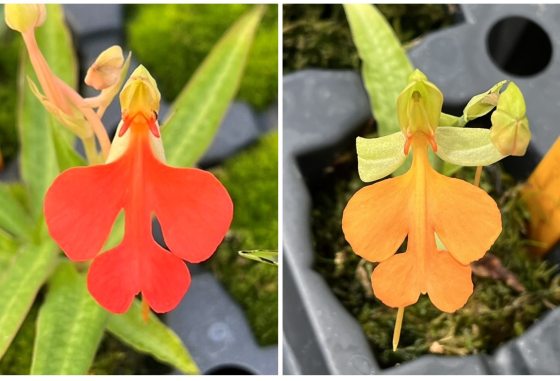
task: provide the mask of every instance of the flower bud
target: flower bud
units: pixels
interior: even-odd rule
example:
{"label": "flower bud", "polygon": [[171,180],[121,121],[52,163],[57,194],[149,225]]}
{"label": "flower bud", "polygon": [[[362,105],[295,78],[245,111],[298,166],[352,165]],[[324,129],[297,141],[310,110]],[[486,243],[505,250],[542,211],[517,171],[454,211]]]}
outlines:
{"label": "flower bud", "polygon": [[514,82],[510,82],[506,90],[500,95],[496,110],[491,117],[492,126],[490,131],[492,141],[499,151],[504,155],[523,156],[526,151],[531,139],[531,133],[528,120],[525,114],[526,110],[525,102],[522,94],[520,90]]}
{"label": "flower bud", "polygon": [[441,92],[433,83],[429,82],[426,76],[417,69],[411,75],[409,79],[409,84],[398,97],[397,101],[397,105],[399,124],[404,134],[411,134],[418,131],[423,132],[431,136],[437,128],[441,112],[443,101],[443,96]]}
{"label": "flower bud", "polygon": [[8,27],[21,33],[24,33],[43,24],[46,17],[46,9],[45,4],[5,4],[5,21]]}
{"label": "flower bud", "polygon": [[99,91],[107,88],[113,85],[119,81],[121,75],[121,71],[124,63],[124,58],[122,50],[120,46],[114,45],[102,52],[88,70],[84,81],[89,86]]}

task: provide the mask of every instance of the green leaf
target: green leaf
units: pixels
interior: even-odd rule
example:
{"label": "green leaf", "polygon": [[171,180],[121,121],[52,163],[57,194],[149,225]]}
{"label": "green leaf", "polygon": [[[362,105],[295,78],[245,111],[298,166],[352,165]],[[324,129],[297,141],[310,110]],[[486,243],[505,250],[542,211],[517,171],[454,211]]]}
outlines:
{"label": "green leaf", "polygon": [[0,228],[20,238],[30,237],[32,233],[32,221],[26,210],[21,205],[19,202],[9,190],[7,185],[1,184],[0,187]]}
{"label": "green leaf", "polygon": [[200,158],[210,145],[227,110],[231,101],[237,92],[250,49],[256,30],[264,11],[264,6],[256,6],[253,10],[242,17],[232,26],[214,47],[171,107],[170,115],[163,125],[163,141],[167,158],[170,164],[178,166],[193,166]]}
{"label": "green leaf", "polygon": [[377,180],[389,175],[399,168],[405,161],[406,157],[404,153],[405,138],[402,132],[398,132],[385,136],[377,138],[366,138],[358,137],[356,140],[356,145],[358,157],[358,169],[361,180],[365,182],[369,182]]}
{"label": "green leaf", "polygon": [[50,274],[56,263],[58,250],[52,241],[48,241],[39,246],[31,245],[22,248],[2,279],[0,285],[0,358],[3,356],[17,332],[25,317],[32,305],[39,290]]}
{"label": "green leaf", "polygon": [[396,105],[398,96],[407,85],[409,75],[413,72],[413,67],[399,41],[391,27],[380,12],[374,6],[367,4],[343,4],[349,22],[354,42],[362,61],[362,74],[366,89],[369,95],[372,110],[378,125],[379,136],[384,136],[399,131]]}
{"label": "green leaf", "polygon": [[41,307],[38,315],[31,374],[38,375],[87,374],[103,335],[108,313],[95,302],[88,292],[85,275],[78,273],[72,263],[65,261],[58,268],[49,282],[45,301]]}
{"label": "green leaf", "polygon": [[72,145],[74,139],[72,137],[69,142],[69,138],[58,128],[52,127],[51,129],[53,142],[55,150],[58,166],[60,171],[63,171],[69,168],[77,166],[83,166],[87,165],[85,159],[76,152]]}
{"label": "green leaf", "polygon": [[0,285],[5,275],[9,272],[9,265],[17,254],[19,247],[19,243],[14,239],[12,235],[0,229]]}
{"label": "green leaf", "polygon": [[[54,128],[61,128],[47,112],[43,106],[30,89],[26,79],[28,77],[37,82],[33,69],[26,51],[20,66],[19,78],[18,125],[21,148],[21,159],[20,163],[22,177],[29,191],[32,216],[37,217],[41,214],[43,197],[48,187],[59,171],[56,156],[55,149],[50,130],[52,124]],[[47,9],[48,17],[43,25],[36,30],[38,43],[47,61],[54,72],[71,85],[75,85],[77,69],[70,35],[64,23],[62,8],[60,5],[48,4]]]}
{"label": "green leaf", "polygon": [[487,129],[477,128],[438,127],[436,130],[437,154],[443,161],[462,166],[486,166],[494,163],[505,157],[498,150],[491,140],[490,130]]}
{"label": "green leaf", "polygon": [[244,250],[238,252],[239,255],[245,258],[259,262],[266,263],[266,264],[278,266],[278,252],[273,250]]}
{"label": "green leaf", "polygon": [[196,374],[200,373],[198,367],[177,335],[157,318],[153,313],[149,314],[148,322],[143,320],[140,302],[135,301],[127,313],[120,315],[110,315],[108,323],[108,330],[122,341],[138,351],[152,355],[157,359],[173,366],[185,374]]}

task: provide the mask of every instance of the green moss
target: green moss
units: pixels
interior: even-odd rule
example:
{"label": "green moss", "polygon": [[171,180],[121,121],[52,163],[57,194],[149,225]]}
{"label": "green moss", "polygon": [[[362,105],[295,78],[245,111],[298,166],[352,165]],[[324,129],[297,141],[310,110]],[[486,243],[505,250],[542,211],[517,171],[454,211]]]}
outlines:
{"label": "green moss", "polygon": [[[519,187],[512,178],[500,170],[499,166],[493,166],[484,172],[482,186],[497,202],[501,210],[503,223],[503,232],[489,251],[500,259],[503,266],[515,275],[527,291],[519,292],[506,285],[504,281],[474,276],[475,291],[465,307],[453,314],[442,313],[433,306],[427,296],[421,296],[419,302],[405,310],[404,324],[398,351],[393,352],[391,346],[396,310],[388,308],[372,296],[370,276],[374,266],[355,255],[344,239],[341,229],[342,211],[351,196],[364,185],[358,178],[352,146],[325,169],[325,174],[318,183],[313,186],[313,228],[317,270],[324,276],[336,295],[360,323],[381,366],[388,367],[431,353],[450,355],[464,355],[476,353],[490,353],[506,341],[520,335],[544,313],[560,304],[560,279],[554,266],[533,257],[529,253],[530,243],[524,235],[527,224],[527,211],[520,197]],[[471,168],[463,168],[456,176],[472,182],[475,171]]]}
{"label": "green moss", "polygon": [[[210,5],[192,4],[153,4],[128,7],[129,15],[126,31],[129,45],[138,60],[147,66],[157,80],[163,95],[168,100],[172,100],[176,97],[211,49],[224,33],[239,17],[250,9],[253,5],[241,4],[214,4]],[[247,101],[256,107],[262,109],[277,99],[277,51],[278,47],[277,24],[277,5],[269,5],[255,39],[240,87],[239,98]]]}
{"label": "green moss", "polygon": [[18,147],[16,120],[17,69],[18,63],[20,45],[18,36],[10,31],[6,31],[0,38],[0,68],[0,151],[5,163],[15,157]]}
{"label": "green moss", "polygon": [[[285,4],[283,8],[283,45],[283,62],[284,72],[289,72],[306,68],[360,68],[360,62],[342,6],[333,4],[320,5],[316,4],[297,5],[293,4]],[[405,43],[428,32],[452,24],[456,10],[454,6],[438,4],[384,4],[377,7],[392,26],[401,42]]]}
{"label": "green moss", "polygon": [[234,219],[230,233],[211,262],[211,266],[218,278],[222,281],[233,296],[243,307],[257,339],[261,345],[277,343],[278,308],[278,282],[277,267],[245,259],[237,254],[238,250],[263,249],[276,249],[278,245],[278,165],[277,161],[278,149],[278,135],[274,133],[266,136],[255,146],[230,159],[220,168],[214,171],[229,191],[235,206]]}

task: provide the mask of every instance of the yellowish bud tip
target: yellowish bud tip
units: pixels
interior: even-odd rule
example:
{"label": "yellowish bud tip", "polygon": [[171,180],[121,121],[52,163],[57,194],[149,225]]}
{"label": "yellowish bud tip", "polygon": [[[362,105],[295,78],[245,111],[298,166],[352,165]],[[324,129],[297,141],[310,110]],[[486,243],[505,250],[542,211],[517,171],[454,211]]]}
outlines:
{"label": "yellowish bud tip", "polygon": [[117,83],[120,77],[122,68],[124,64],[124,58],[122,50],[120,46],[114,45],[102,52],[88,70],[84,81],[89,86],[97,90],[103,90]]}
{"label": "yellowish bud tip", "polygon": [[8,27],[19,32],[24,33],[32,29],[42,25],[46,18],[46,8],[44,4],[5,4],[5,21]]}
{"label": "yellowish bud tip", "polygon": [[155,81],[148,71],[144,66],[140,65],[134,71],[124,86],[120,96],[121,110],[123,115],[135,116],[136,114],[141,113],[147,118],[152,117],[154,112],[158,112],[161,97]]}

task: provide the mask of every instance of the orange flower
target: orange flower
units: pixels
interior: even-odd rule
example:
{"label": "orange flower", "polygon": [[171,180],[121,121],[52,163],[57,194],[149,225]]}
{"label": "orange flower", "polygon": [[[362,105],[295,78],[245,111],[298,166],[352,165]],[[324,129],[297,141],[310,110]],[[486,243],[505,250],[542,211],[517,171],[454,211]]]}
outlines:
{"label": "orange flower", "polygon": [[[473,291],[470,263],[482,257],[501,233],[501,216],[495,201],[481,189],[461,180],[447,177],[436,172],[430,165],[428,158],[428,150],[438,151],[435,131],[443,99],[436,87],[422,79],[420,87],[408,86],[399,100],[400,121],[404,136],[401,147],[405,154],[412,152],[413,158],[412,166],[406,174],[379,182],[361,189],[350,200],[343,213],[342,226],[345,237],[357,254],[370,262],[380,262],[372,273],[372,285],[375,296],[388,306],[399,308],[394,345],[396,347],[404,307],[415,304],[421,294],[427,294],[434,305],[444,312],[454,312],[465,304]],[[406,239],[407,243],[404,252],[394,255]]]}

